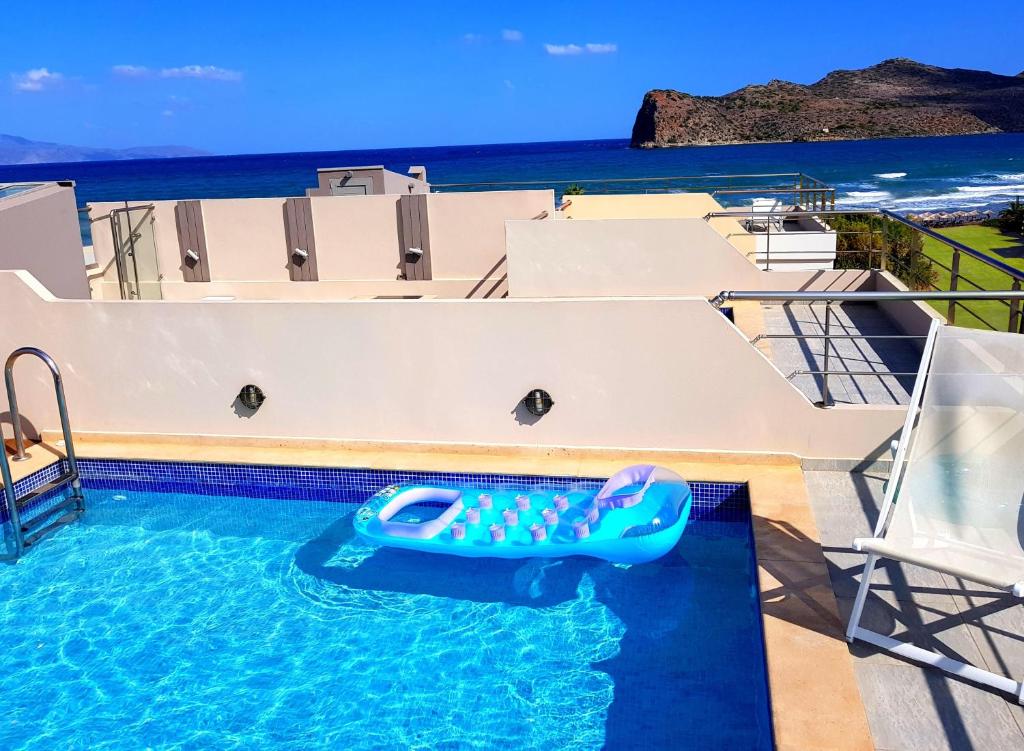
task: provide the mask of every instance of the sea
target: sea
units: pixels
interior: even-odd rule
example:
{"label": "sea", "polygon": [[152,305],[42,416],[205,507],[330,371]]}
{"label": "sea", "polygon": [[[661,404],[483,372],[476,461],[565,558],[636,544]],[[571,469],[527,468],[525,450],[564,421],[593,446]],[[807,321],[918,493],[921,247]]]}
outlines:
{"label": "sea", "polygon": [[804,172],[837,188],[837,203],[846,207],[877,206],[905,213],[960,210],[996,210],[1024,192],[1024,134],[986,135],[667,148],[650,150],[631,149],[625,139],[285,153],[0,166],[0,181],[75,180],[79,205],[94,201],[242,197],[296,196],[316,183],[316,168],[380,164],[403,174],[411,165],[426,165],[430,183],[545,182],[718,174]]}

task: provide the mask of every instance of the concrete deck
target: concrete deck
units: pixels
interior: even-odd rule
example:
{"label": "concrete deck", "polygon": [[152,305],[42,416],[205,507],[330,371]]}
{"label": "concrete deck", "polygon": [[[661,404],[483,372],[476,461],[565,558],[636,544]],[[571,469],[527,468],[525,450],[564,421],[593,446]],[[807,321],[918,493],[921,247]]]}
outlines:
{"label": "concrete deck", "polygon": [[[983,749],[1024,749],[1024,708],[1007,697],[889,655],[871,645],[856,643],[850,647],[875,746],[880,751],[928,751]],[[1018,680],[1024,675],[1024,606],[1010,596],[939,573],[891,561],[883,561],[876,570],[863,621],[865,627],[939,651],[951,657]],[[884,475],[838,472],[805,472],[805,481],[845,629],[866,557],[849,547],[854,537],[869,537],[882,503]]]}
{"label": "concrete deck", "polygon": [[[912,339],[832,339],[829,369],[850,372],[866,371],[886,373],[893,372],[915,373],[920,363],[920,352]],[[828,383],[833,402],[848,404],[894,405],[908,404],[913,385],[914,376],[863,376],[832,375]],[[764,304],[763,309],[765,334],[821,335],[824,331],[825,304]],[[898,335],[902,333],[876,305],[861,303],[833,304],[832,334]],[[806,370],[819,371],[824,369],[824,339],[772,339],[769,357],[787,378],[795,371]],[[818,375],[797,375],[790,381],[813,402],[822,400],[822,377]]]}

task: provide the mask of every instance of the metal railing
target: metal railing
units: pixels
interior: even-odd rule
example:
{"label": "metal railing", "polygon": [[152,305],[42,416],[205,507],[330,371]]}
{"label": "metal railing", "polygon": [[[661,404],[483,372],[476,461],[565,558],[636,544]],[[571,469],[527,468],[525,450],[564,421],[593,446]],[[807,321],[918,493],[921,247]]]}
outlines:
{"label": "metal railing", "polygon": [[[705,222],[715,218],[728,218],[740,221],[745,230],[755,235],[765,235],[765,270],[771,271],[772,256],[771,243],[773,226],[777,227],[774,232],[775,236],[791,234],[785,230],[785,221],[816,220],[823,223],[823,228],[819,230],[803,228],[799,230],[800,234],[825,234],[839,236],[873,236],[884,233],[882,228],[877,229],[871,228],[865,231],[847,230],[837,230],[827,226],[823,221],[824,217],[833,216],[874,214],[873,210],[850,210],[838,209],[810,210],[760,209],[752,207],[748,209],[710,212],[704,216]],[[866,251],[862,250],[841,251],[837,249],[837,254],[848,253],[867,253],[872,257],[877,254],[879,258],[879,268],[885,269],[885,253],[883,249]],[[776,250],[775,254],[776,258],[790,254],[806,254],[806,250],[794,251]]]}
{"label": "metal railing", "polygon": [[[77,519],[85,510],[84,500],[68,415],[61,373],[55,361],[46,352],[34,347],[22,347],[11,353],[5,364],[5,380],[8,396],[9,409],[15,437],[15,461],[27,460],[24,439],[13,376],[13,366],[21,356],[30,355],[40,358],[51,371],[62,430],[67,470],[54,479],[20,497],[16,493],[5,446],[0,446],[0,471],[14,545],[13,553],[0,556],[0,560],[13,560],[21,556],[25,549],[50,532]],[[20,511],[32,501],[63,485],[71,486],[71,496],[23,521]],[[65,512],[57,519],[50,521],[59,512]]]}
{"label": "metal railing", "polygon": [[467,182],[461,183],[431,183],[431,190],[435,192],[531,189],[551,189],[564,192],[576,187],[584,194],[672,193],[679,192],[702,192],[723,198],[747,196],[774,196],[789,197],[791,205],[809,209],[824,210],[835,206],[835,188],[805,173],[789,172],[785,173],[763,173],[659,176],[632,178],[605,178]]}
{"label": "metal railing", "polygon": [[[887,246],[884,221],[893,221],[950,248],[952,254],[949,267],[923,250],[919,252],[930,264],[950,272],[949,290],[945,290],[929,281],[929,287],[938,292],[958,292],[962,281],[976,291],[990,292],[961,271],[961,259],[965,255],[1008,277],[1008,292],[1018,292],[1024,289],[1024,271],[985,254],[956,240],[889,210],[877,208],[873,209],[829,209],[818,211],[735,210],[711,212],[704,219],[729,218],[748,221],[751,225],[760,220],[764,221],[766,271],[771,269],[771,241],[773,220],[812,218],[821,220],[831,216],[864,216],[870,219],[869,229],[865,231],[837,230],[827,227],[819,232],[845,236],[867,235],[881,238],[880,247],[876,248],[873,239],[868,249],[837,250],[837,257],[844,254],[868,255],[868,268],[889,269],[894,263],[893,255]],[[963,310],[987,328],[994,330],[1000,329],[965,305],[963,301],[982,299],[998,302],[1007,307],[1008,318],[1005,330],[1019,332],[1021,327],[1022,306],[1018,298],[1004,293],[993,297],[976,298],[968,297],[940,298],[948,301],[946,316],[949,323],[956,323],[957,310]],[[776,250],[775,257],[785,256],[788,252]],[[876,217],[880,219],[877,228],[872,220]],[[801,230],[805,233],[814,234],[816,230]],[[775,237],[783,233],[777,230]],[[801,253],[805,251],[787,251]]]}
{"label": "metal railing", "polygon": [[800,375],[820,376],[822,399],[818,406],[831,407],[834,403],[831,397],[829,378],[834,375],[877,377],[900,377],[915,376],[916,372],[834,370],[830,368],[830,352],[834,350],[833,341],[838,339],[855,340],[873,340],[926,339],[925,335],[861,334],[833,334],[831,330],[833,317],[832,307],[833,303],[852,302],[860,303],[867,302],[956,300],[986,300],[1011,298],[1019,305],[1024,299],[1024,290],[1010,291],[902,292],[834,292],[780,291],[723,291],[710,300],[711,304],[717,308],[730,301],[826,303],[822,334],[760,334],[750,341],[752,345],[766,339],[792,339],[796,340],[823,339],[822,369],[818,370],[798,370],[787,375],[788,380]]}

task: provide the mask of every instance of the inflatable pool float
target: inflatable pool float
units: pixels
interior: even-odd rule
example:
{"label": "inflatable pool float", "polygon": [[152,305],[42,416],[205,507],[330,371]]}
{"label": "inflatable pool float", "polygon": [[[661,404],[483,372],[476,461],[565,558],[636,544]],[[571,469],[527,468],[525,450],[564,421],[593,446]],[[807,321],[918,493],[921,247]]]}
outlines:
{"label": "inflatable pool float", "polygon": [[475,487],[443,487],[414,484],[390,486],[378,492],[354,514],[355,530],[362,538],[379,545],[471,557],[521,558],[584,555],[621,563],[642,563],[660,558],[677,544],[688,520],[692,504],[692,491],[682,478],[665,468],[642,464],[622,470],[607,481],[599,492],[534,490],[529,492]]}

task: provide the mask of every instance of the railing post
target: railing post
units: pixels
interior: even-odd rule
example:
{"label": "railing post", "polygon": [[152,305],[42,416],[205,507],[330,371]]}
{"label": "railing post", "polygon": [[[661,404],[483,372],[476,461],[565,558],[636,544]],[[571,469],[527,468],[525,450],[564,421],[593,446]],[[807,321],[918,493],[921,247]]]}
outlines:
{"label": "railing post", "polygon": [[886,232],[886,220],[884,216],[879,216],[880,245],[880,265],[879,267],[881,271],[887,271],[889,264],[889,250]]}
{"label": "railing post", "polygon": [[769,213],[766,218],[766,264],[765,271],[771,271],[770,262],[770,247],[771,225],[771,217]]}
{"label": "railing post", "polygon": [[[960,258],[960,251],[954,247],[951,265],[951,275],[949,287],[949,292],[954,292],[958,289],[958,285]],[[950,325],[955,324],[956,306],[956,301],[950,298],[947,311],[947,320]]]}
{"label": "railing post", "polygon": [[[1010,305],[1008,331],[1012,333],[1020,333],[1024,330],[1021,325],[1021,320],[1020,299],[1012,299],[1009,301]],[[1012,290],[1017,292],[1021,291],[1021,280],[1015,279],[1011,287]]]}
{"label": "railing post", "polygon": [[23,461],[30,458],[26,453],[23,432],[13,379],[13,364],[16,357],[13,353],[8,359],[5,366],[5,383],[8,396],[9,412],[13,428],[16,451],[12,461]]}
{"label": "railing post", "polygon": [[824,336],[824,346],[822,376],[822,408],[832,407],[829,385],[829,375],[830,359],[829,355],[831,343],[830,335],[831,323],[831,302],[826,302],[825,311]]}

